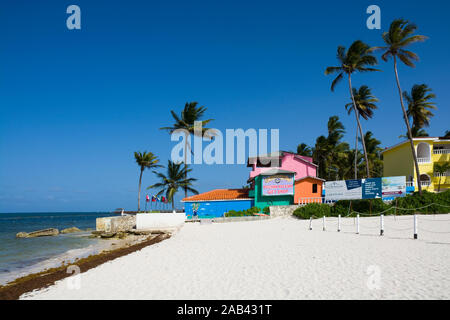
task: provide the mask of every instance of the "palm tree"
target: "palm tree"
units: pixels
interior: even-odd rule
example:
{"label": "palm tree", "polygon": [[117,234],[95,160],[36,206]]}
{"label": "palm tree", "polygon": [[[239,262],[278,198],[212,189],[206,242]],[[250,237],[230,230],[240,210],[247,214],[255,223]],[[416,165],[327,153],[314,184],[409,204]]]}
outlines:
{"label": "palm tree", "polygon": [[304,156],[311,157],[312,155],[312,151],[310,147],[304,143],[302,143],[297,146],[297,154]]}
{"label": "palm tree", "polygon": [[[420,137],[427,137],[430,135],[423,129],[415,127],[417,126],[412,126],[411,131],[412,136],[413,138]],[[407,138],[408,140],[408,132],[405,133],[407,134],[401,135],[400,134],[399,138]]]}
{"label": "palm tree", "polygon": [[415,66],[412,60],[418,61],[419,59],[418,55],[411,51],[404,49],[413,43],[426,41],[427,37],[420,35],[413,35],[417,28],[415,24],[410,23],[406,20],[400,19],[396,19],[391,24],[388,32],[384,32],[382,36],[386,46],[376,47],[372,48],[371,51],[378,50],[383,50],[382,59],[386,62],[391,56],[394,61],[394,69],[398,91],[400,98],[400,103],[402,108],[403,116],[407,129],[410,142],[411,151],[413,156],[416,171],[419,194],[422,195],[422,188],[420,182],[420,175],[416,152],[414,146],[412,133],[407,113],[404,105],[402,92],[399,79],[397,65],[397,58],[401,60],[406,65],[410,67],[415,67]]}
{"label": "palm tree", "polygon": [[443,175],[448,171],[450,170],[450,163],[448,162],[445,162],[441,163],[435,163],[434,166],[434,172],[439,174],[438,192],[440,192],[441,180],[442,175]]}
{"label": "palm tree", "polygon": [[192,169],[188,169],[186,166],[181,163],[175,163],[168,159],[167,175],[153,171],[161,181],[147,188],[148,189],[155,188],[160,189],[156,196],[158,196],[165,192],[165,197],[168,201],[172,203],[172,209],[174,209],[174,196],[178,191],[180,187],[191,192],[198,195],[198,191],[192,188],[192,183],[198,179],[190,178],[185,178]]}
{"label": "palm tree", "polygon": [[[352,102],[354,106],[356,122],[360,132],[360,136],[364,137],[359,119],[359,114],[354,97],[352,88],[351,75],[356,71],[363,72],[378,71],[380,70],[369,67],[377,64],[377,60],[370,52],[370,47],[362,41],[358,40],[351,45],[347,51],[345,47],[339,46],[337,50],[337,58],[340,64],[338,67],[327,67],[325,71],[325,75],[336,73],[339,75],[332,81],[331,90],[334,91],[335,86],[344,78],[344,74],[348,76],[349,89]],[[370,177],[366,148],[363,139],[362,141],[365,160],[367,177]]]}
{"label": "palm tree", "polygon": [[446,130],[444,137],[445,138],[450,138],[450,130]]}
{"label": "palm tree", "polygon": [[332,178],[332,173],[338,176],[342,176],[343,174],[342,170],[340,170],[342,162],[347,156],[349,145],[341,140],[345,132],[345,128],[337,116],[331,116],[327,124],[328,136],[321,136],[316,139],[316,143],[312,151],[314,162],[318,164],[319,177],[326,178]]}
{"label": "palm tree", "polygon": [[[207,108],[203,106],[197,107],[198,102],[186,102],[183,110],[179,117],[172,109],[171,114],[175,121],[174,125],[171,127],[164,127],[159,129],[163,130],[167,130],[171,134],[177,130],[184,130],[185,132],[184,164],[187,166],[187,153],[188,148],[191,149],[188,143],[188,136],[191,134],[198,134],[194,129],[195,122],[200,120],[203,116]],[[206,137],[205,133],[208,130],[212,131],[204,126],[214,119],[210,119],[201,121],[202,126],[202,130],[201,135]],[[185,170],[184,173],[186,174],[185,179],[187,179],[187,173],[192,170]],[[185,187],[185,197],[187,197],[187,193],[188,189]]]}
{"label": "palm tree", "polygon": [[374,137],[372,131],[367,131],[364,137],[369,159],[369,163],[372,176],[378,177],[382,176],[382,168],[383,164],[380,158],[380,153],[383,149],[380,147],[381,143],[379,140]]}
{"label": "palm tree", "polygon": [[[353,94],[357,110],[357,114],[361,116],[366,120],[373,117],[373,110],[378,108],[375,104],[379,100],[374,96],[372,95],[371,90],[368,86],[364,85],[359,88],[360,89],[353,88]],[[357,154],[358,134],[358,130],[356,130],[355,150],[354,163],[354,167],[355,179],[357,179]],[[349,115],[354,109],[353,101],[349,103],[345,105]]]}
{"label": "palm tree", "polygon": [[431,93],[432,89],[425,84],[417,85],[412,86],[411,93],[404,91],[403,94],[404,99],[408,102],[407,116],[412,118],[413,123],[413,127],[420,129],[424,127],[429,127],[430,118],[435,115],[429,109],[437,109],[433,102],[429,101],[437,96],[433,93]]}
{"label": "palm tree", "polygon": [[330,148],[326,137],[322,135],[317,138],[316,141],[315,145],[312,149],[313,160],[318,166],[318,170],[317,168],[318,173],[317,176],[322,178],[326,178],[327,177],[328,167],[328,163],[330,162],[329,155],[329,150]]}
{"label": "palm tree", "polygon": [[159,160],[157,158],[153,153],[149,152],[142,152],[144,153],[139,152],[135,152],[134,155],[137,164],[139,165],[140,169],[139,185],[138,198],[138,212],[140,212],[140,201],[141,187],[142,177],[143,173],[146,168],[151,169],[149,168],[163,167],[160,165],[158,165]]}

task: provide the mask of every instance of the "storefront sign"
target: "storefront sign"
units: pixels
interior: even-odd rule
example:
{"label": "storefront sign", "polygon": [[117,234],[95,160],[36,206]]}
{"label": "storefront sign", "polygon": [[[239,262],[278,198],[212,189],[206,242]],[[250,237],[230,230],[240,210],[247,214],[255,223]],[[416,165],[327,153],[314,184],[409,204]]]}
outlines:
{"label": "storefront sign", "polygon": [[294,195],[294,179],[293,175],[279,174],[277,175],[267,176],[263,177],[262,182],[262,195],[265,196]]}

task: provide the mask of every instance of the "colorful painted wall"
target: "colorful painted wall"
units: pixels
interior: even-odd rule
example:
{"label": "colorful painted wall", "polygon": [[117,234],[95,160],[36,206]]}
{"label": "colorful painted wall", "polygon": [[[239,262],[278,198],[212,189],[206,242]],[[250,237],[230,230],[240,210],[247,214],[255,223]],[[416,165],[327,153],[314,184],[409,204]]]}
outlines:
{"label": "colorful painted wall", "polygon": [[[254,194],[252,191],[252,195],[254,195],[254,206],[259,207],[257,208],[263,209],[268,206],[283,205],[288,205],[293,204],[294,199],[294,195],[271,196],[262,196],[262,180],[263,176],[260,175],[255,177],[255,185]],[[295,185],[294,187],[294,193],[295,191]]]}
{"label": "colorful painted wall", "polygon": [[[307,178],[303,178],[305,179],[295,181],[294,187],[295,191],[294,199],[294,203],[298,203],[300,198],[318,197],[322,197],[323,183],[323,181],[309,177]],[[315,189],[314,185],[316,185]]]}
{"label": "colorful painted wall", "polygon": [[[420,174],[426,174],[430,179],[430,183],[426,184],[422,184],[422,189],[429,191],[437,191],[439,187],[439,181],[441,191],[450,188],[450,176],[446,175],[441,177],[437,176],[434,171],[434,163],[450,162],[450,140],[429,137],[431,138],[415,138],[414,143],[419,163]],[[415,188],[417,191],[417,177],[415,173],[414,165],[409,142],[406,141],[383,152],[383,176],[406,176],[408,181],[410,176],[414,176]],[[445,150],[438,150],[438,146]]]}
{"label": "colorful painted wall", "polygon": [[[280,169],[285,170],[292,171],[296,173],[296,179],[301,178],[307,176],[316,176],[317,167],[312,162],[312,158],[289,153],[283,152],[283,156],[281,160],[281,166],[276,168]],[[276,167],[258,167],[253,163],[252,170],[250,173],[250,179],[268,170],[273,169]]]}
{"label": "colorful painted wall", "polygon": [[253,203],[255,202],[252,200],[226,200],[222,201],[208,201],[188,202],[184,202],[186,217],[191,220],[193,213],[193,204],[194,206],[198,205],[198,209],[197,213],[199,218],[206,218],[223,217],[224,213],[233,210],[237,211],[246,210],[254,206]]}

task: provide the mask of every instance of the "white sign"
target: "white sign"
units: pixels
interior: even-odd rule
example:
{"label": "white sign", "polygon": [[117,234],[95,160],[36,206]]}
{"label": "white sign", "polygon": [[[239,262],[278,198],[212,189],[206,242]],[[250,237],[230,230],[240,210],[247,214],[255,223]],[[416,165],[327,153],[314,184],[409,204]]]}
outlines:
{"label": "white sign", "polygon": [[343,200],[362,199],[362,185],[361,180],[341,180],[339,181],[329,181],[325,182],[325,200]]}

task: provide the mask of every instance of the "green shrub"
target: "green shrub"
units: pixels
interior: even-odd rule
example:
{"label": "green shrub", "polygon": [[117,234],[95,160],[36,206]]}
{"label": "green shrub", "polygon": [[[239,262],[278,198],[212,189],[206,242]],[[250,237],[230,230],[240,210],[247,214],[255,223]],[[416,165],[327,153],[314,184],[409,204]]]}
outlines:
{"label": "green shrub", "polygon": [[[374,199],[368,200],[343,200],[337,201],[334,205],[332,209],[332,215],[337,216],[339,215],[344,216],[348,215],[350,206],[350,201],[352,205],[350,210],[366,214],[371,214],[369,213],[375,214],[386,210],[392,206],[384,202],[380,199]],[[391,209],[385,213],[386,215],[391,213]],[[372,202],[372,210],[370,210],[370,202]],[[355,213],[350,216],[356,215]]]}
{"label": "green shrub", "polygon": [[[372,199],[372,214],[376,215],[385,210],[384,215],[405,215],[418,213],[425,214],[450,213],[450,190],[439,193],[434,193],[426,191],[423,191],[421,196],[416,192],[405,197],[401,197],[387,204],[380,199]],[[348,215],[350,200],[341,200],[336,202],[332,208],[331,216],[344,216]],[[351,210],[365,214],[370,214],[370,200],[351,200],[352,205]],[[411,210],[394,209],[394,206]],[[356,216],[355,212],[350,216]],[[386,210],[390,208],[393,208],[387,212]]]}
{"label": "green shrub", "polygon": [[302,219],[308,219],[312,216],[317,217],[317,218],[325,216],[327,217],[331,215],[331,207],[327,204],[311,203],[301,207],[297,208],[293,213],[294,216],[299,218]]}
{"label": "green shrub", "polygon": [[270,215],[270,208],[271,207],[267,206],[263,208],[263,213],[269,215]]}
{"label": "green shrub", "polygon": [[[397,214],[406,214],[421,213],[425,214],[446,213],[450,213],[450,190],[440,193],[433,193],[426,191],[422,191],[422,196],[420,196],[417,191],[413,194],[402,198],[398,198],[397,202],[397,206],[401,208],[412,209],[417,209],[415,210],[397,210]],[[395,201],[393,201],[392,205],[395,205]],[[436,204],[429,205],[433,203]]]}
{"label": "green shrub", "polygon": [[256,214],[254,213],[259,213],[260,209],[257,207],[252,207],[252,208],[245,210],[239,211],[231,210],[225,213],[225,217],[232,217],[249,216],[253,216]]}

